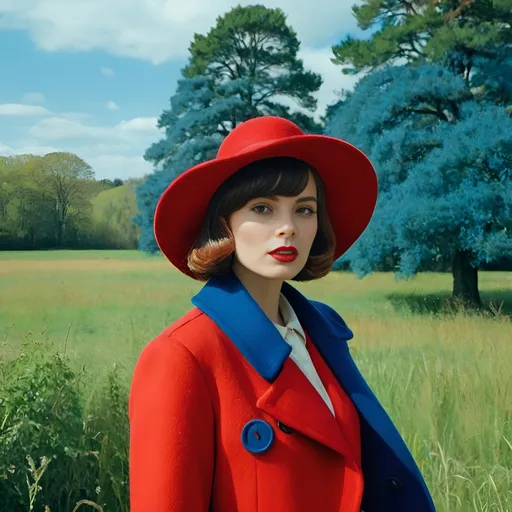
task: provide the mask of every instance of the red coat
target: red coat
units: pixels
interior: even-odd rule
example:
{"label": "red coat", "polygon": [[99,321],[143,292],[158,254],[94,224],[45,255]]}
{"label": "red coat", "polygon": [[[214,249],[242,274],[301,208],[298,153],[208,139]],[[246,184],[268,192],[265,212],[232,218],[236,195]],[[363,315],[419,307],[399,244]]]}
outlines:
{"label": "red coat", "polygon": [[[130,432],[130,499],[132,512],[307,512],[318,510],[325,512],[356,512],[360,510],[364,484],[361,454],[359,413],[316,346],[320,331],[342,350],[351,331],[338,325],[336,341],[326,322],[322,331],[303,321],[305,312],[293,298],[301,295],[285,283],[282,290],[294,309],[307,335],[307,346],[316,369],[331,399],[336,415],[335,419],[322,399],[304,375],[288,356],[291,348],[234,276],[227,280],[211,280],[193,300],[196,306],[146,346],[137,362],[133,376],[129,404]],[[367,495],[364,511],[389,510],[399,511],[403,508],[377,508],[378,501],[385,505],[385,496]],[[432,511],[428,496],[417,502],[418,506],[402,510]],[[370,492],[379,492],[370,473]]]}

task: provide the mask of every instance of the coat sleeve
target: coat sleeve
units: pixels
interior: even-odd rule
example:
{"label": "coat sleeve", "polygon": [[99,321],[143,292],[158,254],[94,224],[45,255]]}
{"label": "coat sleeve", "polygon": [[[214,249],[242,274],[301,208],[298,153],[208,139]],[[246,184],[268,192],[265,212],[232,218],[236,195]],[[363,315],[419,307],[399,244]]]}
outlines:
{"label": "coat sleeve", "polygon": [[129,469],[130,507],[131,512],[207,512],[209,507],[214,461],[214,425],[212,405],[204,376],[196,359],[186,347],[172,338],[162,337],[152,341],[143,350],[135,366],[130,391],[128,412],[130,427]]}

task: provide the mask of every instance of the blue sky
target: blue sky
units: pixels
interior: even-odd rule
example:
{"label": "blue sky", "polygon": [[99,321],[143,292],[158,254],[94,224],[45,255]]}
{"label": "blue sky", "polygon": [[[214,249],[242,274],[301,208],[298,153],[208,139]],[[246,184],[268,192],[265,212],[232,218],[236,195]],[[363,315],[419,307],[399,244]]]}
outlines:
{"label": "blue sky", "polygon": [[[142,159],[145,148],[161,137],[155,121],[166,107],[188,58],[187,51],[194,32],[205,33],[215,24],[215,19],[239,3],[246,5],[252,2],[221,0],[190,0],[186,2],[175,0],[87,0],[0,0],[0,58],[3,76],[0,82],[0,155],[31,153],[42,155],[52,151],[73,151],[93,167],[98,179],[138,177],[151,171],[151,165]],[[322,0],[276,0],[263,5],[283,8],[302,43],[300,55],[306,67],[322,74],[325,83],[318,94],[319,105],[318,116],[335,97],[335,91],[353,87],[354,78],[342,75],[340,68],[330,63],[331,45],[338,42],[349,33],[361,37],[349,8],[353,2]]]}

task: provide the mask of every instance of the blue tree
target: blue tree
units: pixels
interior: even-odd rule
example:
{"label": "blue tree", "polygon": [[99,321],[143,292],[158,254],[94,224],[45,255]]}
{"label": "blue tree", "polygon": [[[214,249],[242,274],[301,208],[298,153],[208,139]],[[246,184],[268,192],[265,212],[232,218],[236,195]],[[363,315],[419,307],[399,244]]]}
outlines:
{"label": "blue tree", "polygon": [[136,190],[138,213],[134,220],[142,228],[139,243],[139,249],[149,252],[155,252],[159,250],[154,238],[153,227],[154,211],[159,198],[170,183],[183,172],[194,165],[215,157],[223,137],[230,131],[222,125],[226,119],[243,116],[246,104],[237,93],[243,85],[241,80],[227,82],[221,86],[215,86],[212,77],[200,77],[179,80],[176,92],[170,100],[171,108],[163,112],[158,121],[158,127],[164,129],[164,138],[150,146],[145,154],[145,159],[154,163],[155,169]]}
{"label": "blue tree", "polygon": [[388,257],[398,261],[397,277],[410,277],[432,260],[452,266],[453,278],[453,296],[475,305],[481,304],[478,286],[478,267],[484,262],[492,262],[512,252],[512,121],[505,108],[477,97],[468,88],[464,78],[439,65],[425,65],[421,67],[406,66],[386,68],[363,78],[353,92],[332,111],[326,127],[326,134],[342,138],[362,149],[375,165],[379,181],[379,197],[374,218],[361,238],[341,259],[362,277],[372,271]]}

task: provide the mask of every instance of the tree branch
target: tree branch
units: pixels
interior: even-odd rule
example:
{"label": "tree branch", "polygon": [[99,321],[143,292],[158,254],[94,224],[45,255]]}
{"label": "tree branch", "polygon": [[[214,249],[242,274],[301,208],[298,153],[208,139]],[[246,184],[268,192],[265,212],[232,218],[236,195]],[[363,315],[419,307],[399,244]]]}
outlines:
{"label": "tree branch", "polygon": [[416,42],[412,34],[409,34],[409,43],[411,47],[412,51],[416,52],[418,56],[423,55],[423,52],[417,49],[416,46],[417,40]]}
{"label": "tree branch", "polygon": [[390,9],[384,13],[383,14],[381,17],[382,20],[387,20],[401,17],[406,18],[409,16],[405,13],[399,12],[396,13],[392,12]]}
{"label": "tree branch", "polygon": [[221,122],[219,123],[222,128],[222,130],[217,130],[217,133],[222,134],[220,135],[226,136],[230,133],[228,129],[225,126],[223,122]]}
{"label": "tree branch", "polygon": [[256,99],[254,99],[254,105],[257,106],[268,98],[276,94],[276,91],[269,91],[261,96],[260,98]]}
{"label": "tree branch", "polygon": [[407,107],[406,106],[405,111],[415,113],[432,115],[444,121],[449,121],[448,117],[444,113],[434,109],[424,108],[419,108]]}
{"label": "tree branch", "polygon": [[455,10],[448,12],[445,16],[445,23],[449,23],[452,19],[461,14],[464,9],[472,3],[475,1],[473,0],[459,0],[459,5]]}
{"label": "tree branch", "polygon": [[414,15],[418,15],[418,13],[414,8],[411,2],[410,2],[406,0],[401,0],[401,2],[403,6],[406,11],[407,15],[411,15],[412,12]]}
{"label": "tree branch", "polygon": [[217,64],[217,68],[215,70],[221,69],[225,69],[228,73],[229,77],[233,80],[237,78],[234,70],[225,62],[219,61],[215,61],[214,64]]}

